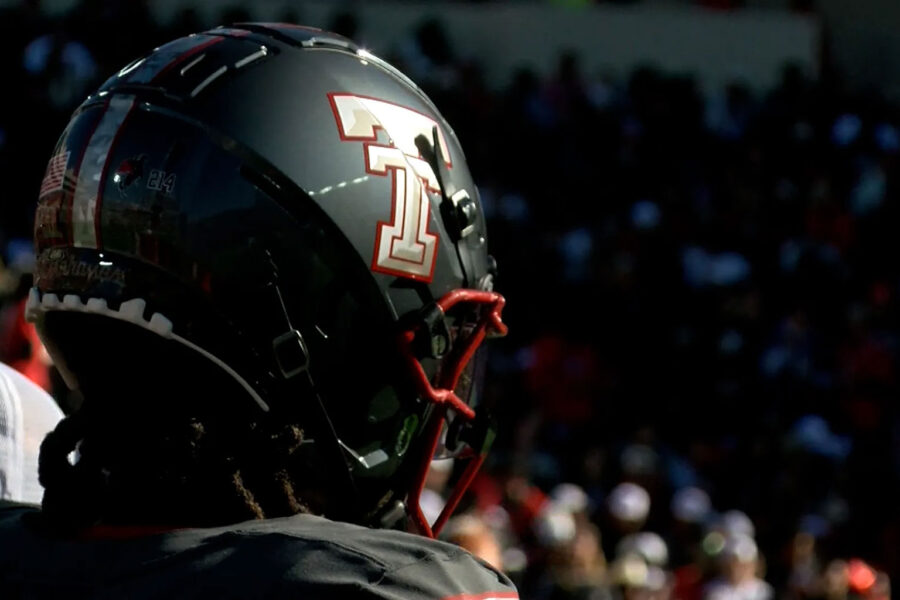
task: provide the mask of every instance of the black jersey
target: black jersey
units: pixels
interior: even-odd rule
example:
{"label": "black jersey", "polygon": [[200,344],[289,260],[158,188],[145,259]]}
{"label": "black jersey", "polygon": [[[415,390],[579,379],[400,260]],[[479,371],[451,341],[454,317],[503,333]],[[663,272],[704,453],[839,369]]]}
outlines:
{"label": "black jersey", "polygon": [[141,535],[121,529],[125,539],[112,539],[112,530],[75,539],[54,536],[43,527],[39,508],[3,502],[0,506],[0,598],[106,598],[110,599],[251,598],[339,599],[363,598],[441,600],[482,600],[519,598],[508,578],[456,546],[402,532],[369,529],[309,515],[247,522],[218,528],[184,529]]}

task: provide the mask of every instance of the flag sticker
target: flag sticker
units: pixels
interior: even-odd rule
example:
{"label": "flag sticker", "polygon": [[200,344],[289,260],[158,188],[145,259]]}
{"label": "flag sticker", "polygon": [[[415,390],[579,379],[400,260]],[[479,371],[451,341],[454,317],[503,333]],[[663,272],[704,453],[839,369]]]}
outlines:
{"label": "flag sticker", "polygon": [[63,190],[66,177],[66,170],[68,162],[71,153],[67,150],[57,154],[51,158],[41,185],[39,199],[51,193]]}

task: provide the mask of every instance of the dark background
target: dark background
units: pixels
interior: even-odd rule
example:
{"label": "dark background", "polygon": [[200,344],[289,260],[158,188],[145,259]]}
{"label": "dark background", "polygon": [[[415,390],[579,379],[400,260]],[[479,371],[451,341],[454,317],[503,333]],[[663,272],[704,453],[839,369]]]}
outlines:
{"label": "dark background", "polygon": [[[710,577],[707,559],[687,557],[668,505],[675,490],[694,485],[708,492],[716,512],[739,509],[751,517],[764,564],[759,571],[781,597],[819,597],[823,589],[796,583],[804,567],[814,583],[832,559],[861,558],[877,570],[900,575],[898,352],[900,112],[888,84],[889,68],[853,73],[853,48],[835,51],[828,17],[814,1],[762,2],[773,14],[799,12],[821,26],[817,73],[785,63],[767,90],[741,81],[712,90],[690,73],[670,73],[648,65],[601,76],[582,67],[585,56],[563,52],[550,73],[521,68],[501,82],[486,80],[480,59],[453,45],[446,26],[423,8],[417,22],[395,46],[373,48],[419,82],[457,131],[481,189],[512,333],[493,347],[488,392],[499,400],[504,426],[493,461],[478,488],[482,507],[494,489],[512,524],[503,526],[502,544],[525,555],[528,568],[513,567],[525,597],[570,597],[555,584],[545,542],[534,534],[535,515],[556,485],[570,481],[586,492],[608,561],[614,561],[616,532],[607,525],[609,491],[622,480],[641,484],[653,500],[646,525],[670,541],[670,573],[693,563]],[[247,8],[178,12],[175,19],[160,23],[144,1],[85,0],[64,11],[42,9],[38,1],[0,5],[0,254],[6,267],[0,267],[0,360],[26,365],[34,350],[16,327],[16,301],[27,284],[33,208],[47,159],[72,110],[104,77],[153,46],[205,27],[254,17]],[[327,22],[311,23],[356,37],[367,25],[351,5],[336,4]],[[711,11],[737,18],[756,7],[724,1],[667,3],[699,18]],[[814,552],[798,565],[798,537],[814,541]],[[302,4],[280,16],[295,21],[303,18]],[[887,66],[900,60],[884,45]],[[713,528],[710,514],[696,536]]]}

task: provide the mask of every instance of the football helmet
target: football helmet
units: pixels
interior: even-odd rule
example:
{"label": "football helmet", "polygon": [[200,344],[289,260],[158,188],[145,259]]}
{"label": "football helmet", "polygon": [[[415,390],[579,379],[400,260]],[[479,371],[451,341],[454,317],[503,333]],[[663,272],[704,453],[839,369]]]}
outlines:
{"label": "football helmet", "polygon": [[[405,511],[420,531],[431,536],[441,529],[481,463],[494,435],[489,407],[482,405],[478,388],[483,362],[479,350],[484,337],[504,334],[503,298],[492,290],[495,266],[487,252],[485,223],[477,192],[456,135],[426,95],[398,70],[341,36],[306,27],[256,23],[222,27],[167,43],[118,71],[77,109],[54,151],[41,187],[34,228],[38,267],[27,308],[67,383],[75,389],[103,379],[103,367],[83,358],[67,324],[86,317],[118,320],[143,336],[149,333],[205,362],[238,384],[254,410],[274,413],[303,402],[305,441],[336,482],[325,505],[325,516],[377,526],[394,526]],[[469,459],[441,517],[427,523],[417,503],[431,459],[444,455]]]}

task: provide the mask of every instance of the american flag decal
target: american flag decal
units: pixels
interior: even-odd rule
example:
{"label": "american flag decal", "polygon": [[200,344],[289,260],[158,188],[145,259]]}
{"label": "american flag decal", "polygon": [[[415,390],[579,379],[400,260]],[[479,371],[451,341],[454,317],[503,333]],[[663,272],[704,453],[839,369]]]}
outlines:
{"label": "american flag decal", "polygon": [[70,151],[64,151],[52,157],[49,163],[41,185],[39,197],[43,197],[47,194],[63,190],[66,178],[66,169],[70,155]]}

